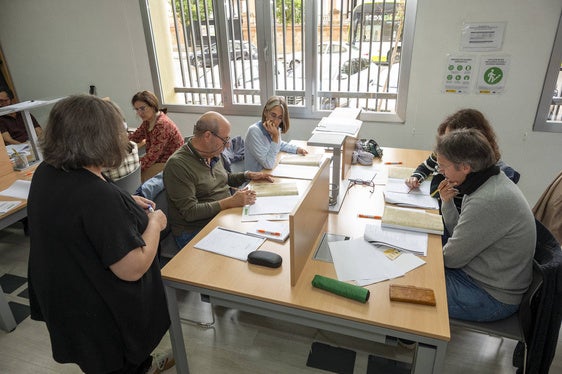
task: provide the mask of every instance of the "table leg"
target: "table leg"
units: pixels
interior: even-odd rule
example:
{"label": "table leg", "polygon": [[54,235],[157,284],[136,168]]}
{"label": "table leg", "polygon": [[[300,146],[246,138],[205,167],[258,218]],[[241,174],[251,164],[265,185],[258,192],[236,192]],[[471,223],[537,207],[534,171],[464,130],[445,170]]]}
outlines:
{"label": "table leg", "polygon": [[164,281],[168,307],[171,323],[170,332],[170,336],[174,358],[176,363],[176,369],[178,374],[189,374],[188,364],[186,350],[183,338],[182,329],[179,314],[176,289],[168,285]]}
{"label": "table leg", "polygon": [[446,343],[442,346],[432,346],[421,343],[418,343],[417,349],[415,355],[411,372],[412,374],[429,373],[439,373],[441,372],[444,361],[446,347]]}
{"label": "table leg", "polygon": [[0,328],[6,332],[10,332],[15,329],[17,325],[14,318],[13,314],[10,308],[7,300],[1,287],[0,288]]}

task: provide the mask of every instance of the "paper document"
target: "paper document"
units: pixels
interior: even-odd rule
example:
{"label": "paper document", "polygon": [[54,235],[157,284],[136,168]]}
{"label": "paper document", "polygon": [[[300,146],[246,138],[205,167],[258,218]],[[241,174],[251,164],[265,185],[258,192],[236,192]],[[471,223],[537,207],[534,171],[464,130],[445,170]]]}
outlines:
{"label": "paper document", "polygon": [[422,210],[415,209],[401,208],[389,206],[385,206],[384,212],[382,217],[381,226],[384,228],[392,228],[443,235],[444,228],[441,214],[429,213]]}
{"label": "paper document", "polygon": [[250,234],[266,238],[274,241],[283,242],[289,237],[289,221],[269,221],[264,219],[260,219],[253,227],[252,229],[247,232]]}
{"label": "paper document", "polygon": [[253,205],[250,205],[248,209],[248,215],[276,214],[291,213],[294,208],[297,204],[299,200],[299,195],[291,195],[289,196],[272,196],[258,197]]}
{"label": "paper document", "polygon": [[390,192],[385,191],[384,194],[385,202],[401,206],[417,208],[428,209],[438,209],[439,207],[437,200],[428,195],[413,194]]}
{"label": "paper document", "polygon": [[313,166],[319,166],[324,156],[323,154],[310,154],[302,155],[298,154],[296,155],[290,155],[282,156],[279,161],[279,164],[302,165]]}
{"label": "paper document", "polygon": [[388,178],[391,178],[400,179],[403,181],[411,176],[415,170],[414,168],[397,166],[389,166],[388,169]]}
{"label": "paper document", "polygon": [[0,195],[12,197],[24,200],[28,198],[31,181],[21,180],[16,180],[11,186],[4,190],[0,191]]}
{"label": "paper document", "polygon": [[311,166],[295,165],[283,164],[279,164],[271,171],[270,175],[277,177],[312,180],[316,174],[320,167]]}
{"label": "paper document", "polygon": [[242,215],[241,222],[256,222],[262,219],[273,221],[289,221],[289,213],[272,214],[250,215],[249,212],[250,205],[245,205],[242,210]]}
{"label": "paper document", "polygon": [[4,214],[21,204],[21,201],[0,201],[0,214]]}
{"label": "paper document", "polygon": [[380,246],[384,246],[397,249],[404,252],[410,252],[418,255],[427,256],[428,238],[428,234],[424,233],[388,228],[382,228],[381,222],[376,222],[372,224],[368,224],[365,226],[364,239],[372,244]]}
{"label": "paper document", "polygon": [[193,247],[208,251],[245,261],[246,261],[249,253],[258,249],[265,240],[265,238],[258,237],[219,227],[216,227]]}
{"label": "paper document", "polygon": [[406,184],[404,179],[391,178],[389,177],[386,184],[385,191],[392,192],[409,194],[426,195],[430,195],[430,181],[425,181],[420,184],[420,187],[411,190]]}

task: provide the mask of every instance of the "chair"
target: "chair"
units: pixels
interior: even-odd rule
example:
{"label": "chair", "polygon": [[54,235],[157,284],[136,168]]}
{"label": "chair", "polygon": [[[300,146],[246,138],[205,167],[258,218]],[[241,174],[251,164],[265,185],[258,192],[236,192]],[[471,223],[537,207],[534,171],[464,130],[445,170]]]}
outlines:
{"label": "chair", "polygon": [[537,231],[537,240],[533,264],[533,278],[528,290],[523,296],[519,311],[511,317],[502,320],[491,322],[474,322],[451,319],[449,324],[459,327],[495,336],[503,337],[515,340],[519,342],[514,352],[513,365],[518,367],[518,373],[547,373],[555,353],[562,314],[562,253],[560,245],[546,227],[540,221],[535,220]]}
{"label": "chair", "polygon": [[[165,258],[170,259],[176,255],[179,251],[176,243],[173,237],[169,223],[160,235],[160,256]],[[160,209],[168,217],[168,203],[167,199],[166,190],[162,189],[153,200],[155,202],[157,209]]]}
{"label": "chair", "polygon": [[499,337],[512,339],[522,343],[524,348],[522,368],[526,368],[527,364],[527,353],[534,320],[533,311],[533,305],[536,304],[543,282],[542,274],[536,261],[533,261],[533,278],[528,290],[523,296],[519,311],[515,314],[505,319],[492,322],[478,322],[450,319],[451,325],[486,334]]}
{"label": "chair", "polygon": [[562,172],[559,173],[545,190],[535,205],[532,210],[536,218],[546,226],[558,241],[560,243],[562,243]]}
{"label": "chair", "polygon": [[141,169],[140,164],[134,171],[127,175],[114,181],[115,184],[128,193],[133,194],[141,184]]}

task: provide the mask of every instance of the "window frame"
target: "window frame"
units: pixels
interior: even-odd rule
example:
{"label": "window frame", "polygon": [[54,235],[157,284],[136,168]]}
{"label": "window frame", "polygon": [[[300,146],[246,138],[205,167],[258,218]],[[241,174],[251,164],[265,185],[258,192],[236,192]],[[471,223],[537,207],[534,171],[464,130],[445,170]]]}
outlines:
{"label": "window frame", "polygon": [[[223,64],[229,60],[228,52],[221,53],[224,48],[219,48],[219,55],[221,88],[217,89],[208,88],[203,90],[219,90],[222,97],[222,105],[189,105],[169,103],[164,92],[162,79],[156,50],[155,37],[150,12],[150,4],[155,4],[155,0],[139,0],[140,7],[154,89],[155,93],[160,100],[170,111],[182,113],[201,113],[211,110],[220,110],[223,114],[243,115],[255,115],[256,111],[261,109],[269,96],[276,94],[275,83],[273,53],[269,47],[273,38],[273,25],[270,15],[275,2],[255,0],[255,7],[256,15],[261,15],[262,23],[257,25],[256,31],[258,54],[258,60],[271,62],[259,64],[258,72],[260,79],[260,104],[247,104],[233,103],[231,87],[232,83],[229,71],[229,64]],[[406,0],[405,9],[404,25],[401,44],[401,53],[397,95],[394,112],[370,112],[362,111],[361,119],[365,121],[405,123],[406,112],[416,16],[418,0]],[[310,47],[305,47],[305,69],[308,76],[314,76],[316,57],[316,48],[312,48],[318,44],[317,28],[320,21],[316,11],[319,7],[318,0],[307,0],[304,4],[304,14],[314,14],[314,17],[307,17],[303,23],[304,37],[304,43]],[[313,104],[304,106],[291,106],[291,117],[305,119],[318,119],[328,115],[332,111],[317,108]],[[313,103],[316,92],[316,84],[315,79],[307,79],[305,88],[306,102]],[[221,1],[213,0],[215,19],[226,19],[225,6],[216,6],[223,5]],[[224,27],[216,27],[216,44],[226,44],[228,37]],[[175,92],[181,92],[181,88]]]}
{"label": "window frame", "polygon": [[[545,78],[541,95],[538,106],[534,124],[533,131],[540,132],[547,132],[562,133],[562,121],[556,121],[548,120],[548,117],[551,105],[553,101],[553,92],[555,92],[558,75],[562,73],[562,12],[561,12],[550,58]],[[562,97],[562,92],[558,94]]]}

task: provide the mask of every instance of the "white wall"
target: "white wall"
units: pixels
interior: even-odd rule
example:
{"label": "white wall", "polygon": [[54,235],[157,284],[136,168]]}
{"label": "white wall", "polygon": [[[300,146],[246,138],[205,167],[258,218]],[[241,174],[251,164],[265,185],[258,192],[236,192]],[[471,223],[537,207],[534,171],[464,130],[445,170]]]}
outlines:
{"label": "white wall", "polygon": [[[474,107],[485,113],[497,132],[504,160],[517,169],[522,175],[519,185],[532,206],[547,185],[561,169],[562,133],[533,133],[532,125],[562,5],[560,0],[419,0],[406,124],[364,123],[361,136],[375,139],[384,146],[431,149],[434,142],[436,127],[445,116],[463,107]],[[98,95],[110,97],[124,108],[129,124],[137,123],[129,103],[132,93],[142,89],[153,89],[138,0],[47,0],[43,1],[21,0],[0,0],[0,42],[20,100],[86,93],[90,84],[96,84]],[[442,74],[448,53],[458,53],[461,25],[465,22],[507,22],[507,27],[501,54],[512,56],[505,94],[496,96],[469,95],[446,95],[442,93]],[[315,121],[295,119],[292,124],[290,138],[307,140]],[[170,113],[184,135],[189,135],[197,115]],[[229,117],[233,125],[233,135],[244,135],[246,127],[259,117],[258,110],[255,117]],[[478,57],[486,54],[472,53]],[[47,113],[39,113],[42,119]]]}

